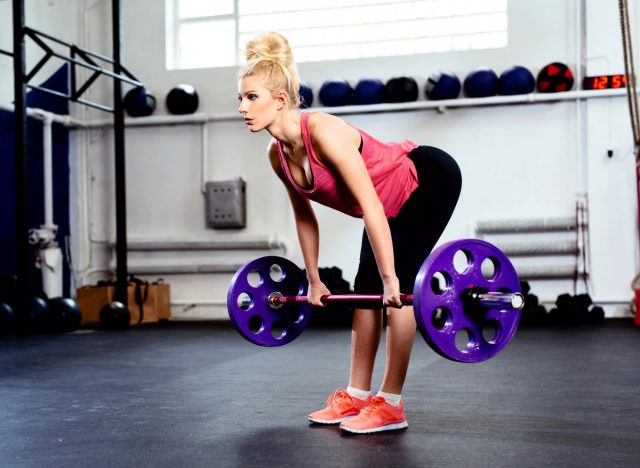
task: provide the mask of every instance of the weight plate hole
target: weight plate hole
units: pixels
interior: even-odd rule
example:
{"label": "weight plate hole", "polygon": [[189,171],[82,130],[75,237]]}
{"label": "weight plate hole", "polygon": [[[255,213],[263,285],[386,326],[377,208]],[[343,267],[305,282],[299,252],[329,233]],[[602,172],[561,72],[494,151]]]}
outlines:
{"label": "weight plate hole", "polygon": [[269,274],[270,278],[275,282],[280,282],[284,279],[285,275],[283,270],[279,265],[275,264],[274,264],[270,266]]}
{"label": "weight plate hole", "polygon": [[255,334],[257,334],[261,333],[264,329],[264,322],[261,316],[255,315],[250,318],[248,322],[248,327],[251,332]]}
{"label": "weight plate hole", "polygon": [[274,339],[281,339],[285,337],[286,335],[286,329],[282,324],[280,321],[274,321],[271,327],[271,334]]}
{"label": "weight plate hole", "polygon": [[483,278],[489,281],[496,279],[500,272],[500,263],[496,258],[492,257],[488,257],[483,260],[481,267],[481,271]]}
{"label": "weight plate hole", "polygon": [[484,322],[482,328],[482,335],[485,341],[490,344],[495,344],[498,340],[500,336],[501,327],[499,322],[496,320],[489,320]]}
{"label": "weight plate hole", "polygon": [[262,276],[258,270],[255,269],[250,271],[247,275],[247,281],[250,286],[254,288],[256,288],[260,286],[263,282]]}
{"label": "weight plate hole", "polygon": [[431,281],[431,287],[433,292],[437,295],[441,295],[449,289],[451,285],[451,278],[448,273],[438,271],[432,276]]}
{"label": "weight plate hole", "polygon": [[471,252],[465,249],[461,249],[456,252],[453,258],[453,265],[455,270],[460,274],[465,274],[473,263],[473,256]]}
{"label": "weight plate hole", "polygon": [[288,311],[287,313],[289,320],[289,322],[291,322],[295,324],[299,323],[305,318],[305,314],[302,312],[296,307]]}
{"label": "weight plate hole", "polygon": [[472,336],[469,330],[465,328],[462,328],[455,333],[455,345],[459,352],[465,352],[472,348],[474,344],[472,340]]}
{"label": "weight plate hole", "polygon": [[237,299],[237,304],[239,308],[245,311],[249,310],[253,305],[253,299],[251,295],[245,292],[244,292],[240,294],[239,295]]}
{"label": "weight plate hole", "polygon": [[433,311],[431,319],[433,327],[437,330],[440,331],[444,330],[447,326],[450,326],[451,322],[452,315],[450,310],[446,307],[440,306]]}

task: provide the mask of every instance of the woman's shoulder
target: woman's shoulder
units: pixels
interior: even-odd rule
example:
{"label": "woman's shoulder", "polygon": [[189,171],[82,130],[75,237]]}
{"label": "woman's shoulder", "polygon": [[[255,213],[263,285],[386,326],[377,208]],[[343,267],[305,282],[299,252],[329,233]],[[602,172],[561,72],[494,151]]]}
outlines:
{"label": "woman's shoulder", "polygon": [[319,112],[315,112],[309,114],[308,123],[309,132],[314,140],[318,137],[322,138],[323,136],[344,134],[345,136],[358,134],[358,132],[355,128],[339,117],[330,114]]}
{"label": "woman's shoulder", "polygon": [[307,120],[310,127],[314,126],[331,126],[347,124],[342,119],[334,115],[329,114],[322,112],[308,112],[308,116]]}

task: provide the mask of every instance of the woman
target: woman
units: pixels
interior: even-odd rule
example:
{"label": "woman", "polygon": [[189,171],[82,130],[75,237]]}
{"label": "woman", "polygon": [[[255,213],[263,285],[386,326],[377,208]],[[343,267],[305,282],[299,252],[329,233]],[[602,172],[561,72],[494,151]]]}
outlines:
{"label": "woman", "polygon": [[365,433],[404,428],[408,426],[401,397],[416,329],[412,307],[402,305],[399,293],[410,293],[419,268],[432,249],[448,223],[460,193],[461,179],[459,168],[451,157],[437,148],[420,146],[410,141],[385,144],[335,116],[322,113],[299,113],[299,81],[291,49],[286,39],[278,33],[266,33],[246,45],[246,64],[239,73],[239,110],[251,132],[267,131],[273,137],[266,151],[273,169],[286,187],[294,212],[297,231],[309,282],[308,293],[310,304],[322,306],[321,296],[331,293],[320,280],[318,270],[319,230],[310,199],[364,220],[364,227],[359,266],[354,285],[355,292],[361,294],[383,294],[383,303],[387,308],[387,363],[380,391],[373,397],[370,389],[375,358],[382,332],[382,309],[373,309],[365,305],[356,307],[353,317],[351,363],[348,388],[336,390],[327,400],[325,409],[309,414],[309,421],[322,424],[340,424],[340,428],[354,433]]}

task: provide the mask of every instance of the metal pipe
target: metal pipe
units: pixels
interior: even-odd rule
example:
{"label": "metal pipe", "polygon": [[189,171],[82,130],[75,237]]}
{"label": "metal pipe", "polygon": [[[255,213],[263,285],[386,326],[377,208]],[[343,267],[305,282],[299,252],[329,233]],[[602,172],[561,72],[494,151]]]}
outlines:
{"label": "metal pipe", "polygon": [[[53,122],[58,123],[66,127],[83,127],[83,122],[72,118],[68,116],[64,115],[60,115],[56,114],[36,108],[26,108],[26,112],[28,116],[41,120],[45,120],[46,118],[50,118]],[[11,105],[0,105],[0,110],[5,110],[14,113],[15,111],[15,106]]]}
{"label": "metal pipe", "polygon": [[[114,135],[115,165],[116,231],[116,243],[117,275],[115,295],[115,300],[127,304],[127,238],[126,215],[126,183],[124,117],[124,108],[122,100],[122,80],[113,80]],[[114,63],[114,70],[116,74],[121,74],[122,44],[122,17],[120,0],[112,0],[112,32]]]}
{"label": "metal pipe", "polygon": [[24,79],[26,74],[25,65],[24,22],[25,24],[24,0],[13,0],[12,4],[13,32],[14,89],[15,113],[14,112],[15,158],[16,220],[16,274],[18,281],[18,293],[21,301],[27,298],[29,290],[27,283],[30,261],[28,237],[28,175],[27,142],[26,85]]}
{"label": "metal pipe", "polygon": [[[121,74],[122,72],[122,67],[118,67],[119,72],[111,72],[102,68],[98,66],[89,64],[84,61],[73,59],[64,55],[53,52],[51,55],[57,58],[62,60],[94,71],[94,72],[108,76],[112,78],[116,81],[124,81],[135,86],[143,86],[143,83],[133,79],[127,77]],[[116,66],[114,63],[114,69]]]}
{"label": "metal pipe", "polygon": [[564,217],[562,218],[528,219],[485,220],[477,222],[476,232],[486,234],[529,232],[545,232],[568,231],[576,231],[576,222],[575,217]]}
{"label": "metal pipe", "polygon": [[64,46],[75,49],[85,54],[106,62],[113,64],[116,62],[109,57],[97,53],[77,46],[73,44],[69,43],[48,34],[35,29],[31,27],[25,27],[25,31],[36,34],[38,36],[40,36]]}
{"label": "metal pipe", "polygon": [[54,225],[53,212],[53,180],[52,157],[52,117],[46,116],[43,122],[43,158],[44,180],[44,225],[48,227]]}
{"label": "metal pipe", "polygon": [[208,160],[207,156],[208,140],[208,130],[206,122],[203,122],[201,126],[201,192],[206,195],[206,185],[208,174]]}
{"label": "metal pipe", "polygon": [[281,236],[276,235],[252,236],[236,236],[218,237],[207,239],[188,239],[183,238],[167,239],[128,239],[128,251],[173,251],[196,250],[271,250],[281,248],[286,251],[290,244],[289,240]]}
{"label": "metal pipe", "polygon": [[[132,77],[130,73],[120,64],[119,71],[115,71],[115,67],[116,61],[93,53],[40,32],[28,27],[22,28],[32,39],[46,54],[30,73],[27,80],[28,81],[43,64],[52,56],[76,65],[93,70],[97,73],[106,75],[118,80],[126,81],[136,86],[142,86],[142,83]],[[47,44],[40,39],[40,36],[71,48],[72,54],[78,51],[80,56],[84,55],[82,62],[74,58],[66,56],[53,51]],[[87,63],[91,61],[88,56],[96,56],[100,59],[108,62],[114,64],[114,72],[109,71],[101,67],[94,63]],[[125,75],[121,75],[124,71]]]}
{"label": "metal pipe", "polygon": [[40,91],[49,94],[60,97],[83,104],[90,107],[96,108],[96,109],[108,112],[113,112],[113,108],[110,107],[103,104],[97,103],[83,99],[78,98],[74,100],[73,96],[57,91],[46,88],[36,85],[27,85],[28,88]]}

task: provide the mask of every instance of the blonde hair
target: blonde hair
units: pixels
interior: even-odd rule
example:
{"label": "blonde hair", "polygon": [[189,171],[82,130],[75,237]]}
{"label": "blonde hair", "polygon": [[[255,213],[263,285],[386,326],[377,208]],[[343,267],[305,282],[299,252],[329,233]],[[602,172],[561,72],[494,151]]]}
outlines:
{"label": "blonde hair", "polygon": [[239,73],[239,79],[249,76],[260,76],[265,79],[267,88],[274,95],[282,91],[286,92],[289,97],[289,108],[296,108],[300,105],[298,73],[291,48],[286,38],[277,32],[268,32],[257,37],[246,45],[245,51],[246,63]]}

